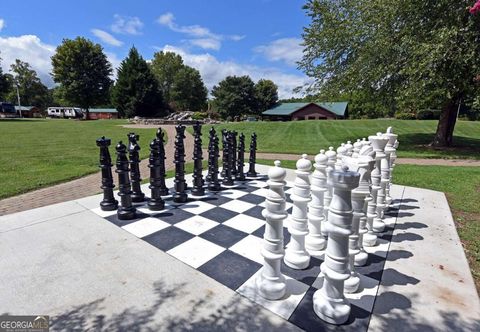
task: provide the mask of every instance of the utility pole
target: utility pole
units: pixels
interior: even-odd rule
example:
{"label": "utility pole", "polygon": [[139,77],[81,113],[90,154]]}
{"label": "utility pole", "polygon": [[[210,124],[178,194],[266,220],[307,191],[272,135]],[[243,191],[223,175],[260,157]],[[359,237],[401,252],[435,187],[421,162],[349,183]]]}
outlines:
{"label": "utility pole", "polygon": [[17,93],[17,97],[19,110],[19,114],[22,119],[22,114],[20,98],[19,91],[19,85],[18,81],[15,82]]}

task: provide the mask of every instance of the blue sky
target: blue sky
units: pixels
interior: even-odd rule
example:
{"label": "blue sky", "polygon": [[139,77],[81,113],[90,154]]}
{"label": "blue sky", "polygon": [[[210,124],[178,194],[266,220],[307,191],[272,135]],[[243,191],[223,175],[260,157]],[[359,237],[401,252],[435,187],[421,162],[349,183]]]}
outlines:
{"label": "blue sky", "polygon": [[0,4],[0,54],[3,70],[8,71],[11,63],[17,58],[29,62],[47,86],[52,86],[50,57],[64,38],[86,37],[102,45],[111,63],[116,67],[125,56],[132,45],[137,47],[145,59],[151,59],[156,51],[162,50],[180,53],[186,64],[199,69],[208,89],[228,75],[250,75],[254,81],[263,78],[272,79],[279,87],[280,98],[293,96],[292,89],[309,81],[307,77],[295,67],[302,54],[301,33],[309,21],[302,9],[303,1],[295,0],[159,0],[155,1],[139,0],[86,0],[80,1],[54,0],[2,0]]}

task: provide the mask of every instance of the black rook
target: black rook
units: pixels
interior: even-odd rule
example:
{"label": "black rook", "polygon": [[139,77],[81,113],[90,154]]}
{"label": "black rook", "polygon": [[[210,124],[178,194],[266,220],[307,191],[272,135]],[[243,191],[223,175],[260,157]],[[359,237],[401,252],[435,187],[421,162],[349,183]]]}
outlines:
{"label": "black rook", "polygon": [[96,140],[96,144],[100,149],[100,165],[102,176],[102,183],[101,188],[103,191],[104,196],[102,201],[100,204],[101,209],[105,211],[112,211],[118,209],[118,201],[114,199],[113,189],[115,186],[113,183],[112,166],[111,159],[109,151],[109,147],[111,143],[111,140],[103,136]]}

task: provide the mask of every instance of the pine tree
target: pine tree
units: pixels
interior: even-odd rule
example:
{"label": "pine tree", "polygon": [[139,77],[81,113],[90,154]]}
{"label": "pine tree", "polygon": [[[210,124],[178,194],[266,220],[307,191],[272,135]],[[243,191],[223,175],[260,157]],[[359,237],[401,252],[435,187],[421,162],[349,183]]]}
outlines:
{"label": "pine tree", "polygon": [[147,63],[140,55],[135,47],[131,47],[129,54],[122,62],[118,70],[117,80],[112,90],[112,102],[117,109],[120,115],[126,117],[142,116],[146,117],[159,116],[164,115],[164,109],[162,101],[162,95],[157,82]]}

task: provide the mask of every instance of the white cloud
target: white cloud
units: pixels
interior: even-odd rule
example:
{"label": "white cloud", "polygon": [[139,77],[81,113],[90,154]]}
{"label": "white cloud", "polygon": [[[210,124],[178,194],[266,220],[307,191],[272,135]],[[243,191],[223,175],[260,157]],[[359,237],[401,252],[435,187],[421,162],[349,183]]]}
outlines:
{"label": "white cloud", "polygon": [[36,70],[39,77],[48,87],[52,87],[54,84],[50,74],[52,68],[51,63],[51,57],[55,52],[56,47],[42,42],[36,35],[23,35],[18,37],[0,37],[0,46],[2,62],[2,67],[4,72],[8,72],[10,69],[10,65],[14,63],[17,58],[24,62],[28,62],[34,70]]}
{"label": "white cloud", "polygon": [[249,75],[255,82],[262,78],[271,80],[278,85],[279,98],[288,98],[294,96],[301,96],[298,94],[294,94],[292,89],[309,83],[310,79],[306,76],[293,74],[284,73],[278,69],[274,68],[268,68],[252,65],[241,64],[231,61],[220,61],[215,57],[208,53],[198,54],[193,54],[174,46],[167,45],[159,50],[174,52],[182,56],[185,64],[198,69],[208,89],[212,89],[212,87],[229,75],[237,75],[235,76]]}
{"label": "white cloud", "polygon": [[122,46],[123,44],[123,42],[117,39],[113,36],[107,32],[99,29],[92,29],[91,31],[93,35],[100,39],[103,42],[110,45],[115,46]]}
{"label": "white cloud", "polygon": [[214,33],[207,28],[199,25],[187,25],[183,26],[179,25],[175,22],[175,17],[171,12],[167,12],[159,17],[156,22],[160,24],[167,27],[172,31],[184,34],[193,38],[188,40],[189,44],[205,49],[219,50],[221,47],[221,42],[224,40],[240,41],[246,37],[243,35],[223,35]]}
{"label": "white cloud", "polygon": [[114,22],[111,26],[111,30],[116,33],[124,34],[137,35],[141,35],[141,30],[144,25],[142,21],[137,17],[123,16],[115,13],[114,18]]}
{"label": "white cloud", "polygon": [[188,41],[193,45],[198,46],[204,49],[220,50],[221,44],[219,40],[212,38],[202,38],[200,39],[195,39]]}
{"label": "white cloud", "polygon": [[6,25],[4,19],[0,19],[0,31],[2,31],[2,30]]}
{"label": "white cloud", "polygon": [[281,61],[291,66],[297,66],[296,62],[300,61],[302,57],[303,53],[303,49],[301,45],[302,39],[298,38],[283,38],[272,41],[268,44],[258,46],[254,48],[254,52],[261,54],[271,61]]}

